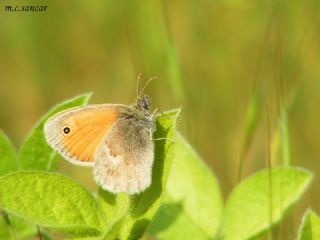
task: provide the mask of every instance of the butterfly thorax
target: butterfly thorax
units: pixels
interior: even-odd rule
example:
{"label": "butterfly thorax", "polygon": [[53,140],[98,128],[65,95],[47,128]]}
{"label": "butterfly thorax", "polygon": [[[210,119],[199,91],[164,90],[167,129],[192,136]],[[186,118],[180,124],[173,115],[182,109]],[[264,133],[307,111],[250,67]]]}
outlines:
{"label": "butterfly thorax", "polygon": [[144,127],[145,128],[154,130],[155,128],[155,121],[152,114],[148,111],[143,109],[133,108],[133,112],[131,117],[140,125]]}
{"label": "butterfly thorax", "polygon": [[155,129],[155,124],[154,115],[150,113],[149,109],[151,104],[151,100],[150,97],[146,96],[143,96],[137,100],[135,104],[133,104],[131,108],[132,112],[130,115],[130,117],[134,119],[139,125],[143,126],[143,128],[151,129],[153,132]]}

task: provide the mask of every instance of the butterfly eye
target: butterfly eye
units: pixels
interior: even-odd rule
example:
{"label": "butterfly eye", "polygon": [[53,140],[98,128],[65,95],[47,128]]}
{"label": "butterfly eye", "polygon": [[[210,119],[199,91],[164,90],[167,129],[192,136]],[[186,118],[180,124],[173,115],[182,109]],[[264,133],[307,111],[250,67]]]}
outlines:
{"label": "butterfly eye", "polygon": [[71,130],[70,129],[69,127],[65,127],[64,126],[63,131],[65,134],[69,134]]}

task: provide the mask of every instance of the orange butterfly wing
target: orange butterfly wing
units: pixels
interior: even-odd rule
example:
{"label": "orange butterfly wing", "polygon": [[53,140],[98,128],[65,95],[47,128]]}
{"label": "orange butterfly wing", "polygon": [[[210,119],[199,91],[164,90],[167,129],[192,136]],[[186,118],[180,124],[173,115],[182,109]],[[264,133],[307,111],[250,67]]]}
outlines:
{"label": "orange butterfly wing", "polygon": [[[124,116],[130,109],[130,108],[124,105],[116,104],[102,104],[100,105],[91,105],[69,109],[61,112],[50,118],[46,123],[44,127],[44,130],[47,142],[64,157],[71,162],[78,165],[89,166],[93,166],[95,152],[101,141],[108,131],[118,119]],[[68,131],[64,132],[67,127]]]}

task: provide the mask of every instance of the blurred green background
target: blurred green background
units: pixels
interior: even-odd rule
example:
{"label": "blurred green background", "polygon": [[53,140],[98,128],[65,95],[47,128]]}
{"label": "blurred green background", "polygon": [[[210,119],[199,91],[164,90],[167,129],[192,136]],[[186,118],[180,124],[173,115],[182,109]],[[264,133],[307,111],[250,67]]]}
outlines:
{"label": "blurred green background", "polygon": [[[163,111],[181,106],[183,110],[178,127],[212,169],[219,179],[224,196],[228,194],[239,179],[239,171],[242,178],[267,166],[269,158],[272,165],[289,164],[305,167],[315,173],[315,178],[305,197],[289,214],[286,220],[277,230],[286,236],[294,236],[303,211],[307,207],[312,207],[320,214],[320,163],[320,110],[320,37],[319,12],[320,2],[315,0],[303,1],[272,1],[208,0],[146,1],[59,1],[12,1],[7,3],[11,5],[48,5],[47,12],[8,12],[4,10],[6,2],[1,1],[0,21],[0,126],[18,147],[34,124],[50,107],[60,101],[88,91],[94,92],[91,103],[132,103],[135,98],[138,73],[144,73],[144,81],[153,76],[158,76],[144,91],[153,98],[153,106]],[[89,170],[62,161],[60,169],[76,178],[88,187],[95,187]],[[243,166],[240,172],[240,162]]]}

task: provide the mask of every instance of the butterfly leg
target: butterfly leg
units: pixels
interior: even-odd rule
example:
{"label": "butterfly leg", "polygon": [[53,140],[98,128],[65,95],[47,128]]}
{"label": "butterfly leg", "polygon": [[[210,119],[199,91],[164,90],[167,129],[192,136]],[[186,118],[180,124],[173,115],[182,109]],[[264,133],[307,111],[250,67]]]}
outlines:
{"label": "butterfly leg", "polygon": [[172,139],[168,138],[153,138],[152,135],[153,134],[150,128],[149,131],[150,140],[156,141],[159,140],[167,140],[173,142],[171,143],[175,143],[176,142]]}
{"label": "butterfly leg", "polygon": [[151,115],[151,119],[154,119],[155,115],[158,111],[158,108],[156,108]]}
{"label": "butterfly leg", "polygon": [[[172,117],[170,117],[165,113],[157,109],[156,108],[156,112],[154,114],[157,112],[161,113],[160,114],[168,119],[172,119]],[[152,115],[153,117],[153,114]]]}

